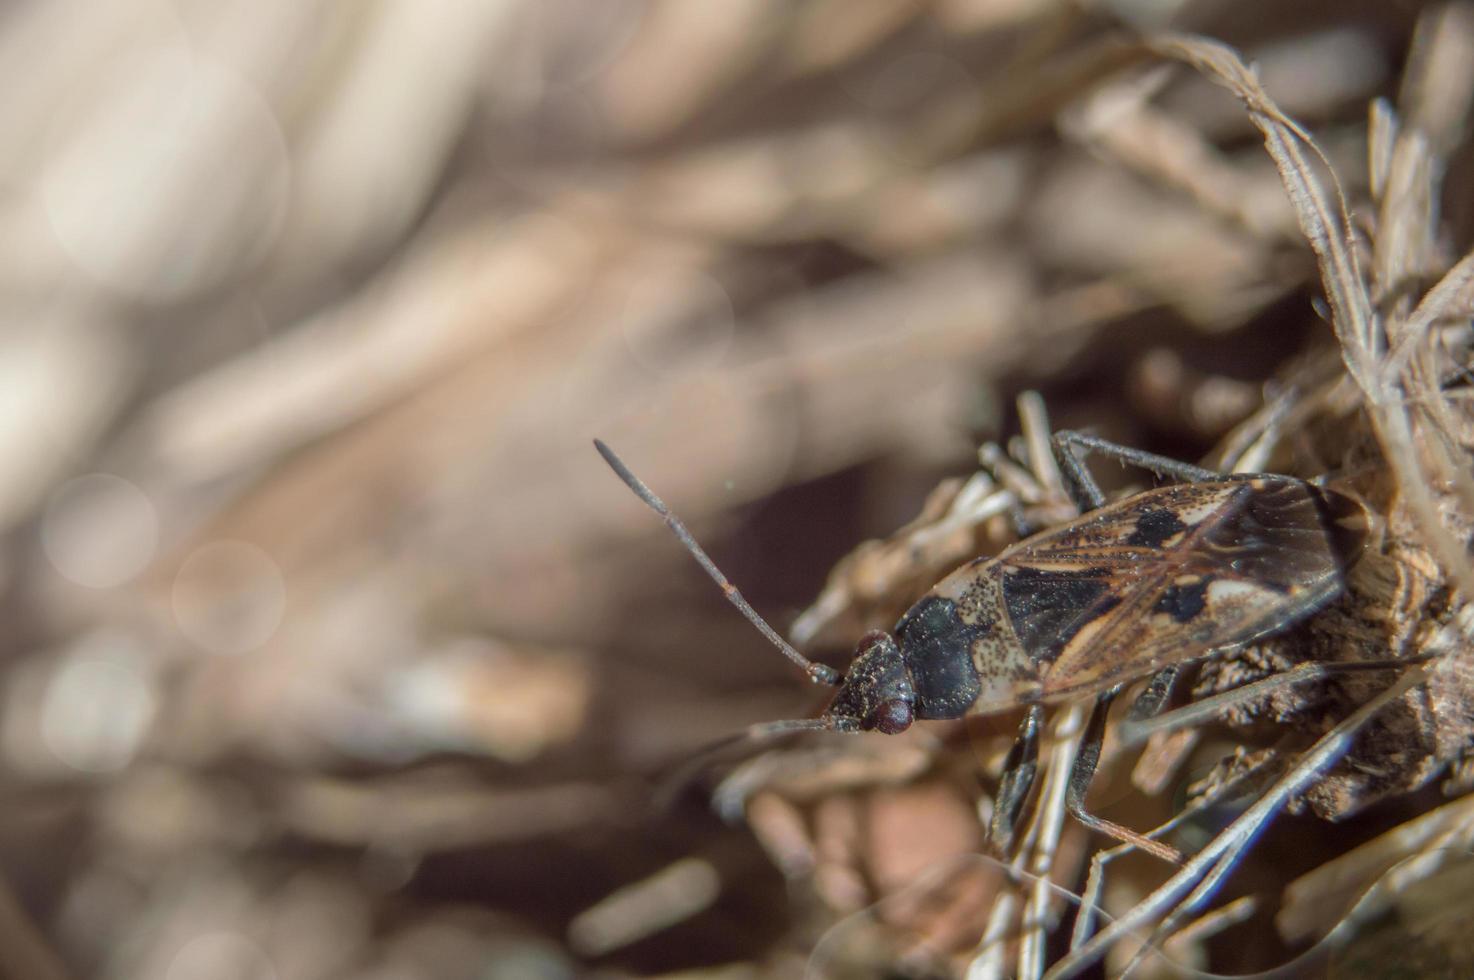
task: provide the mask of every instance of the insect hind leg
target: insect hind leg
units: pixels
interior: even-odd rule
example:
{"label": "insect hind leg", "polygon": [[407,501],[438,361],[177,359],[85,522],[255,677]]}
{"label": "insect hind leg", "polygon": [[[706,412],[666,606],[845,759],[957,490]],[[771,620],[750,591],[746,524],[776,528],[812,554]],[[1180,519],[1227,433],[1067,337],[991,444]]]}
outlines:
{"label": "insect hind leg", "polygon": [[[1082,737],[1067,787],[1066,808],[1075,819],[1089,828],[1101,832],[1122,842],[1131,844],[1170,863],[1180,864],[1183,855],[1174,848],[1130,829],[1087,812],[1084,807],[1085,797],[1099,761],[1108,711],[1124,685],[1117,685],[1098,696]],[[1136,706],[1143,711],[1159,710],[1166,701],[1165,692],[1152,697],[1153,692],[1170,691],[1172,677],[1163,678],[1163,684],[1159,685],[1156,676]]]}
{"label": "insect hind leg", "polygon": [[1152,675],[1146,686],[1137,697],[1130,708],[1128,719],[1132,722],[1140,722],[1152,719],[1160,715],[1166,707],[1176,681],[1181,671],[1181,665],[1173,665],[1161,669]]}
{"label": "insect hind leg", "polygon": [[1071,430],[1059,430],[1051,439],[1052,449],[1071,493],[1082,512],[1095,509],[1105,503],[1105,496],[1083,462],[1088,454],[1096,453],[1113,458],[1122,463],[1140,468],[1161,476],[1185,482],[1201,482],[1221,479],[1223,475],[1212,470],[1114,443],[1098,437]]}

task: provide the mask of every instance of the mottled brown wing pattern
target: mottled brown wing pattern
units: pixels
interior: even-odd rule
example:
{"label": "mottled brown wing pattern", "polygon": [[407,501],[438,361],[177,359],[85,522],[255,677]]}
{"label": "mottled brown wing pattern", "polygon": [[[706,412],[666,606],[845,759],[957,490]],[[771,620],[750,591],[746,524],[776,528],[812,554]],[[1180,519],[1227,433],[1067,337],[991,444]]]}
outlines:
{"label": "mottled brown wing pattern", "polygon": [[1348,545],[1336,520],[1349,504],[1301,481],[1281,476],[1247,476],[1208,483],[1175,485],[1147,492],[1106,507],[1067,527],[1026,540],[998,557],[1004,612],[1020,645],[1038,673],[1040,700],[1051,700],[1102,689],[1119,680],[1137,678],[1167,665],[1199,659],[1210,652],[1242,645],[1300,619],[1329,602],[1342,589],[1342,564]]}

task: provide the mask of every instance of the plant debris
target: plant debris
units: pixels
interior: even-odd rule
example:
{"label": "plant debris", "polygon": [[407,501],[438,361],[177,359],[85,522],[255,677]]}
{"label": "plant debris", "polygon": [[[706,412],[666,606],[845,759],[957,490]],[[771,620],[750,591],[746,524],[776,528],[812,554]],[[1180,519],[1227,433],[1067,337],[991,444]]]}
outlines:
{"label": "plant debris", "polygon": [[[1474,98],[1474,5],[1313,2],[1295,6],[879,0],[690,4],[680,1],[332,5],[317,1],[275,6],[120,4],[91,13],[31,4],[0,21],[12,96],[0,118],[7,181],[0,577],[7,611],[3,738],[9,795],[0,841],[0,972],[19,977],[634,977],[1175,975],[1275,970],[1468,972],[1469,794],[1474,787],[1474,468],[1474,269],[1468,129]],[[692,756],[757,722],[814,716],[813,689],[736,616],[589,448],[605,438],[671,503],[754,605],[808,654],[832,664],[956,566],[1074,516],[1046,443],[1057,426],[1218,468],[1317,478],[1366,505],[1373,535],[1338,603],[1289,632],[1205,662],[1154,728],[1112,723],[1088,809],[1181,849],[1180,868],[1094,837],[1063,811],[1085,706],[1053,710],[1019,852],[1002,860],[984,837],[1017,715],[920,725],[895,738],[808,735]],[[1103,464],[1097,474],[1113,495],[1142,488],[1145,476]],[[1335,661],[1386,661],[1386,668],[1324,675]]]}

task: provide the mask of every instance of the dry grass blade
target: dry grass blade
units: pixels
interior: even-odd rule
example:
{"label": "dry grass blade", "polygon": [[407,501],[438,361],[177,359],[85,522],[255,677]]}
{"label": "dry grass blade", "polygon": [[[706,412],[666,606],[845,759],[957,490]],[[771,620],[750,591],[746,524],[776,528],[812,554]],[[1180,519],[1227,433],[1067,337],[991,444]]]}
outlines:
{"label": "dry grass blade", "polygon": [[[1388,334],[1368,292],[1366,281],[1356,257],[1356,244],[1344,194],[1324,154],[1305,130],[1282,113],[1234,51],[1226,46],[1203,39],[1169,37],[1152,40],[1151,48],[1163,56],[1184,60],[1229,89],[1243,101],[1280,172],[1307,239],[1320,262],[1323,283],[1348,370],[1360,388],[1377,431],[1380,444],[1399,479],[1399,485],[1418,519],[1424,541],[1438,554],[1465,594],[1474,594],[1474,567],[1465,553],[1452,542],[1430,488],[1441,474],[1427,472],[1416,451],[1418,441],[1408,407],[1409,394],[1404,377],[1389,373],[1386,360]],[[1313,168],[1303,149],[1327,166],[1324,176]]]}
{"label": "dry grass blade", "polygon": [[1169,921],[1200,906],[1213,892],[1243,853],[1251,841],[1286,803],[1306,789],[1349,750],[1356,733],[1377,712],[1426,680],[1421,669],[1413,669],[1326,734],[1264,795],[1155,891],[1077,950],[1073,950],[1053,966],[1045,976],[1059,980],[1064,980],[1088,968],[1122,937],[1146,929],[1159,920]]}
{"label": "dry grass blade", "polygon": [[[1232,92],[1243,102],[1253,123],[1264,135],[1266,148],[1279,169],[1306,238],[1321,262],[1322,282],[1332,310],[1333,323],[1342,339],[1349,369],[1370,398],[1377,356],[1386,343],[1356,259],[1351,223],[1343,195],[1329,162],[1309,134],[1280,110],[1236,52],[1228,46],[1203,38],[1165,36],[1149,40],[1150,48],[1159,55],[1185,61]],[[1301,149],[1307,149],[1328,168],[1323,177],[1311,165]]]}
{"label": "dry grass blade", "polygon": [[1042,976],[1046,962],[1046,943],[1054,918],[1051,901],[1054,897],[1051,879],[1066,818],[1066,799],[1070,777],[1088,709],[1082,705],[1075,705],[1063,712],[1054,725],[1055,746],[1048,756],[1048,776],[1035,817],[1036,826],[1031,828],[1028,838],[1027,866],[1032,882],[1024,909],[1023,934],[1018,953],[1016,976],[1031,978]]}
{"label": "dry grass blade", "polygon": [[[1099,908],[1100,899],[1105,882],[1104,875],[1108,864],[1135,849],[1135,845],[1128,842],[1096,853],[1092,858],[1084,889],[1081,895],[1080,909],[1071,937],[1070,950],[1077,950],[1089,940]],[[1179,811],[1167,822],[1151,831],[1147,836],[1155,838],[1168,832],[1178,825],[1192,818],[1195,814],[1212,806],[1215,801],[1240,791],[1242,785],[1258,777],[1257,767],[1250,767],[1229,780],[1223,781]],[[1264,760],[1264,766],[1273,765],[1273,760]]]}
{"label": "dry grass blade", "polygon": [[[1400,865],[1412,858],[1446,851],[1467,852],[1474,846],[1474,798],[1464,797],[1412,819],[1288,884],[1284,891],[1284,903],[1274,919],[1282,937],[1293,943],[1327,936],[1361,904],[1373,886]],[[1410,870],[1422,877],[1435,872],[1439,865],[1437,860],[1426,866]]]}

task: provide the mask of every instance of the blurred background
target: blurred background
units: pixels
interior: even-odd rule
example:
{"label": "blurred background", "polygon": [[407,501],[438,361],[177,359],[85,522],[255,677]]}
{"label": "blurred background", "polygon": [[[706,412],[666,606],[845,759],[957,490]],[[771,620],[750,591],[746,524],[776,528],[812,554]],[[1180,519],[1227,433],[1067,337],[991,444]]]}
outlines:
{"label": "blurred background", "polygon": [[[834,886],[818,901],[772,843],[721,821],[695,792],[658,811],[650,789],[696,747],[755,722],[813,714],[817,693],[728,607],[662,527],[608,472],[589,444],[602,436],[685,518],[759,610],[785,630],[851,548],[913,520],[940,479],[973,473],[979,444],[1017,433],[1016,395],[1038,388],[1054,420],[1184,458],[1196,458],[1262,403],[1267,378],[1331,341],[1312,304],[1317,273],[1259,137],[1232,99],[1189,71],[1136,62],[1119,40],[1132,30],[1185,29],[1227,40],[1258,65],[1263,85],[1322,140],[1354,198],[1364,180],[1367,101],[1395,94],[1424,8],[1415,2],[1238,3],[1227,0],[375,0],[30,2],[0,12],[0,485],[4,803],[0,805],[0,966],[14,978],[435,978],[794,974],[843,905]],[[977,822],[962,814],[897,829],[976,849]],[[840,621],[805,638],[838,665],[856,633]],[[1444,213],[1456,229],[1467,225],[1470,182],[1450,179]]]}

